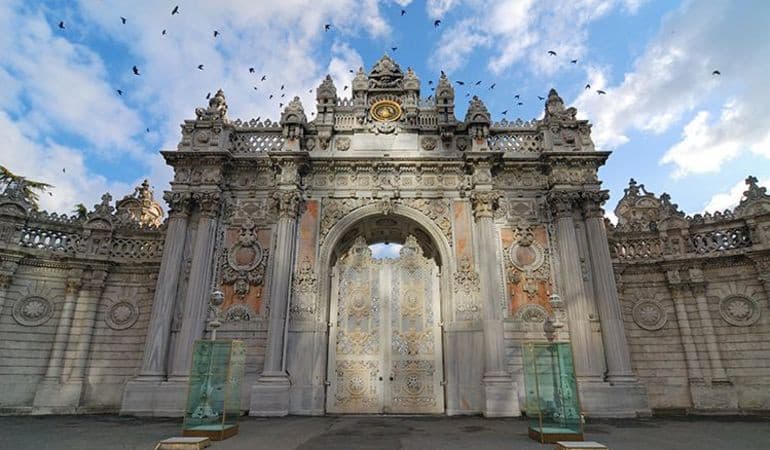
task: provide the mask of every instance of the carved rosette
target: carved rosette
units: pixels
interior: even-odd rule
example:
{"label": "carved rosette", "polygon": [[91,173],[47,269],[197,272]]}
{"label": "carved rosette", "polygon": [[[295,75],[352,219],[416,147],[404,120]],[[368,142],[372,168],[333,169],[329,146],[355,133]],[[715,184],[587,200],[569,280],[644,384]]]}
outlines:
{"label": "carved rosette", "polygon": [[454,289],[456,301],[456,320],[479,320],[481,311],[478,299],[480,287],[480,282],[479,275],[474,269],[468,256],[461,258],[457,271],[454,275]]}
{"label": "carved rosette", "polygon": [[133,326],[139,318],[139,312],[137,306],[128,301],[123,300],[114,303],[108,307],[104,319],[109,328],[116,330],[124,330]]}
{"label": "carved rosette", "polygon": [[21,325],[30,327],[39,326],[48,321],[52,316],[54,312],[53,304],[46,298],[39,296],[31,296],[21,299],[15,303],[12,311],[12,315],[15,321]]}
{"label": "carved rosette", "polygon": [[265,267],[269,251],[262,247],[257,238],[255,224],[248,219],[241,227],[238,239],[232,247],[224,252],[221,263],[222,270],[221,283],[227,285],[232,285],[234,294],[240,302],[245,302],[247,296],[253,287],[262,286],[264,282]]}
{"label": "carved rosette", "polygon": [[667,314],[660,303],[654,300],[641,300],[635,304],[632,310],[632,317],[635,323],[641,328],[650,331],[655,331],[663,328],[667,320]]}
{"label": "carved rosette", "polygon": [[737,296],[733,295],[722,299],[719,304],[719,310],[720,314],[725,321],[731,325],[741,327],[749,326],[757,322],[760,316],[760,309],[758,304],[754,299],[744,296]]}
{"label": "carved rosette", "polygon": [[316,304],[317,278],[314,271],[312,261],[306,257],[301,263],[294,276],[292,289],[294,294],[293,301],[290,307],[291,316],[297,319],[309,319],[316,313]]}
{"label": "carved rosette", "polygon": [[478,221],[484,218],[493,219],[495,211],[499,206],[499,200],[503,195],[497,191],[473,191],[470,197],[473,209],[474,219]]}
{"label": "carved rosette", "polygon": [[299,191],[295,190],[288,191],[278,191],[273,194],[274,205],[279,219],[283,218],[292,220],[296,219],[299,213],[299,209],[301,200],[301,195]]}

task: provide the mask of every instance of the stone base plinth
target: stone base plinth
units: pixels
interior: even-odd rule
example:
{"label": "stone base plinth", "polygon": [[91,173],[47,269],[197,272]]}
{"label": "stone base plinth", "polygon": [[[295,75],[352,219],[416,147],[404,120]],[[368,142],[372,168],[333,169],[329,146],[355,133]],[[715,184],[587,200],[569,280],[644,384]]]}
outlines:
{"label": "stone base plinth", "polygon": [[555,450],[576,450],[581,449],[608,450],[608,447],[605,445],[597,442],[591,441],[577,442],[563,441],[556,442]]}
{"label": "stone base plinth", "polygon": [[519,406],[517,388],[515,382],[511,380],[510,376],[501,375],[499,376],[485,376],[483,379],[484,393],[485,399],[484,404],[484,408],[482,412],[485,417],[517,417],[521,415],[521,411]]}
{"label": "stone base plinth", "polygon": [[262,375],[255,383],[252,387],[249,412],[250,416],[272,417],[288,415],[289,409],[289,398],[290,383],[287,375],[283,374],[275,375]]}
{"label": "stone base plinth", "polygon": [[188,384],[181,381],[157,381],[136,379],[127,383],[124,393],[120,411],[120,415],[127,415],[161,417],[183,417],[188,388]]}
{"label": "stone base plinth", "polygon": [[57,380],[53,379],[45,379],[38,385],[33,403],[33,414],[62,414],[75,413],[79,405],[83,386],[82,380],[61,383]]}
{"label": "stone base plinth", "polygon": [[211,442],[208,437],[175,437],[161,441],[156,445],[155,450],[201,450],[209,446]]}
{"label": "stone base plinth", "polygon": [[734,385],[727,382],[712,382],[710,385],[703,382],[691,382],[690,389],[694,411],[701,413],[711,413],[716,412],[724,414],[736,413],[739,409],[738,404],[738,397]]}
{"label": "stone base plinth", "polygon": [[612,384],[605,382],[582,382],[578,380],[579,395],[582,410],[586,416],[600,418],[617,418],[647,416],[651,415],[646,387],[637,382]]}

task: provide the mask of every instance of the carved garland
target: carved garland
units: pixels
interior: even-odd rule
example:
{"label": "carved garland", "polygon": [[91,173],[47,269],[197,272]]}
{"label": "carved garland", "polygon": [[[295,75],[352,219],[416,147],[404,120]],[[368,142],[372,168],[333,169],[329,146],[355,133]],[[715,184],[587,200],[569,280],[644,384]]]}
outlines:
{"label": "carved garland", "polygon": [[313,265],[310,259],[306,257],[301,263],[297,271],[294,276],[292,289],[294,296],[294,300],[290,307],[290,313],[297,318],[304,318],[304,316],[311,316],[315,313],[316,305],[317,278],[313,269]]}
{"label": "carved garland", "polygon": [[252,286],[260,286],[264,283],[265,266],[268,255],[268,250],[262,248],[257,239],[254,221],[248,220],[242,224],[238,240],[231,248],[225,251],[222,263],[222,283],[233,286],[234,292],[240,301],[244,302]]}

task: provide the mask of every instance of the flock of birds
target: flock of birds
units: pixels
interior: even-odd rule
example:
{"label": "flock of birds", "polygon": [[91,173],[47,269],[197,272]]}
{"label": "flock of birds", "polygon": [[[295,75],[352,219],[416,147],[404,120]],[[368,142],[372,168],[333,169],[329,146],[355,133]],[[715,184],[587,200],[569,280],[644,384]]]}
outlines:
{"label": "flock of birds", "polygon": [[[524,104],[520,94],[516,93],[513,97],[515,106],[523,106]],[[335,27],[330,23],[325,23],[323,28],[325,32],[330,32]],[[137,65],[133,65],[132,70],[134,76],[141,76],[141,73]],[[468,87],[477,87],[482,85],[483,81],[479,80],[472,83],[467,83]],[[180,14],[180,10],[177,4],[171,11],[171,16]],[[433,21],[433,28],[439,28],[443,20],[437,19]],[[554,57],[558,57],[557,51],[552,50],[548,50],[547,55]],[[607,91],[600,89],[594,89],[598,95],[606,95]],[[213,30],[213,37],[216,38],[221,35],[220,30]],[[60,21],[58,25],[60,29],[65,30],[66,28],[64,21]],[[466,82],[459,80],[454,82],[459,86],[466,86]],[[718,70],[712,70],[712,76],[720,76],[721,72]],[[121,23],[125,25],[128,22],[126,17],[120,16]],[[202,72],[205,68],[204,64],[199,64],[196,69]],[[496,86],[496,82],[492,82],[487,89],[494,90]],[[267,75],[263,74],[258,81],[263,82],[267,80]],[[250,74],[256,74],[256,70],[253,66],[248,69]],[[578,65],[578,59],[570,59],[569,62],[574,65]],[[277,94],[271,92],[268,96],[268,100],[272,100]],[[400,9],[400,15],[404,17],[407,13],[406,9]],[[117,88],[116,93],[121,96],[124,94],[124,90]],[[435,91],[432,80],[428,81],[431,91]],[[278,99],[282,99],[286,96],[285,92],[280,92]],[[536,95],[539,101],[545,100],[546,96]],[[167,29],[162,29],[161,36],[167,36]],[[585,90],[591,90],[592,88],[590,83],[585,85]],[[394,52],[398,50],[398,46],[393,46],[389,48]],[[508,112],[508,109],[501,111],[501,115],[506,116]],[[283,108],[284,104],[281,100],[279,103],[279,109]],[[347,91],[349,86],[345,85],[342,91]],[[472,92],[466,92],[465,96],[470,97]],[[349,69],[350,74],[356,73],[353,69]],[[205,98],[210,99],[211,93],[209,92]],[[280,91],[284,90],[285,86],[281,84]],[[253,90],[259,90],[259,86],[254,86]],[[146,127],[146,132],[149,133],[150,129]],[[428,98],[429,101],[433,96],[433,93]],[[311,111],[311,115],[316,114]],[[443,70],[440,74],[444,75]],[[313,92],[312,88],[309,93]]]}

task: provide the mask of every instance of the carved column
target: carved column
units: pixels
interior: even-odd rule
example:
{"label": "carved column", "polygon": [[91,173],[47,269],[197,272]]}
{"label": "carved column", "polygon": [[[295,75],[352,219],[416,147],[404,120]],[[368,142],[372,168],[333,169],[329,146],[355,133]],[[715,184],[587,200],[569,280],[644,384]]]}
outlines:
{"label": "carved column", "polygon": [[549,197],[549,203],[555,218],[557,246],[561,262],[560,288],[568,313],[570,336],[575,364],[576,375],[579,382],[603,382],[603,356],[600,349],[596,349],[592,344],[591,314],[592,310],[589,298],[585,290],[577,238],[574,220],[574,209],[579,196],[578,192],[552,192]]}
{"label": "carved column", "polygon": [[[189,376],[194,342],[202,336],[205,326],[205,320],[211,292],[211,280],[218,212],[220,208],[220,200],[221,194],[217,192],[197,192],[192,194],[192,199],[197,205],[199,211],[198,224],[195,236],[189,280],[184,301],[184,311],[181,329],[177,338],[175,351],[173,355],[170,381],[186,381]],[[171,317],[173,306],[169,305],[169,311],[164,313]],[[176,249],[180,254],[176,257],[181,259],[181,249]]]}
{"label": "carved column", "polygon": [[49,381],[58,383],[65,381],[62,377],[63,358],[71,328],[76,302],[79,295],[82,284],[82,277],[83,271],[79,269],[74,269],[70,271],[66,284],[66,292],[61,314],[57,327],[54,342],[45,376]]}
{"label": "carved column", "polygon": [[263,370],[252,389],[250,415],[261,416],[283,416],[288,414],[290,381],[285,367],[285,359],[290,303],[290,292],[296,249],[296,231],[302,196],[300,190],[300,170],[305,164],[306,153],[290,153],[285,152],[270,154],[278,169],[278,189],[273,196],[278,218],[275,228],[275,248],[269,294],[269,303],[268,330]]}
{"label": "carved column", "polygon": [[5,303],[7,295],[7,290],[10,286],[13,279],[13,275],[18,267],[18,261],[3,260],[0,264],[0,313],[1,313]]}
{"label": "carved column", "polygon": [[107,276],[107,270],[94,269],[87,279],[84,287],[81,291],[75,308],[70,335],[68,350],[74,349],[71,359],[71,369],[67,378],[67,383],[77,383],[82,384],[90,349],[97,311]]}
{"label": "carved column", "polygon": [[190,193],[166,192],[164,197],[169,206],[169,215],[162,258],[154,294],[152,314],[148,328],[141,371],[137,380],[144,381],[160,381],[165,378],[170,338],[170,331],[181,268],[189,216],[190,198]]}
{"label": "carved column", "polygon": [[485,363],[483,381],[485,388],[485,407],[483,412],[486,417],[514,416],[520,414],[513,380],[506,367],[503,323],[501,301],[504,295],[503,290],[504,282],[501,271],[502,262],[496,257],[499,237],[494,221],[494,212],[497,208],[501,194],[497,191],[485,190],[476,190],[471,193],[471,199],[476,226],[479,258],[480,288],[481,303],[483,314],[484,359]]}
{"label": "carved column", "polygon": [[607,200],[610,195],[605,191],[584,194],[583,206],[594,285],[608,372],[606,380],[612,383],[621,382],[637,382],[636,378],[632,371],[628,344],[624,329],[622,315],[608,243],[601,204]]}
{"label": "carved column", "polygon": [[686,299],[689,293],[689,285],[679,282],[679,274],[677,270],[668,270],[667,275],[671,294],[675,309],[676,317],[686,361],[688,374],[688,379],[690,383],[703,383],[703,375],[697,353],[697,349],[695,345],[685,304]]}
{"label": "carved column", "polygon": [[[711,379],[712,383],[729,383],[720,355],[719,348],[710,315],[708,309],[708,303],[705,295],[706,287],[705,282],[699,281],[691,284],[691,289],[694,296],[706,343],[711,369]],[[691,278],[694,270],[699,274],[702,279],[702,274],[699,269],[691,269]]]}

